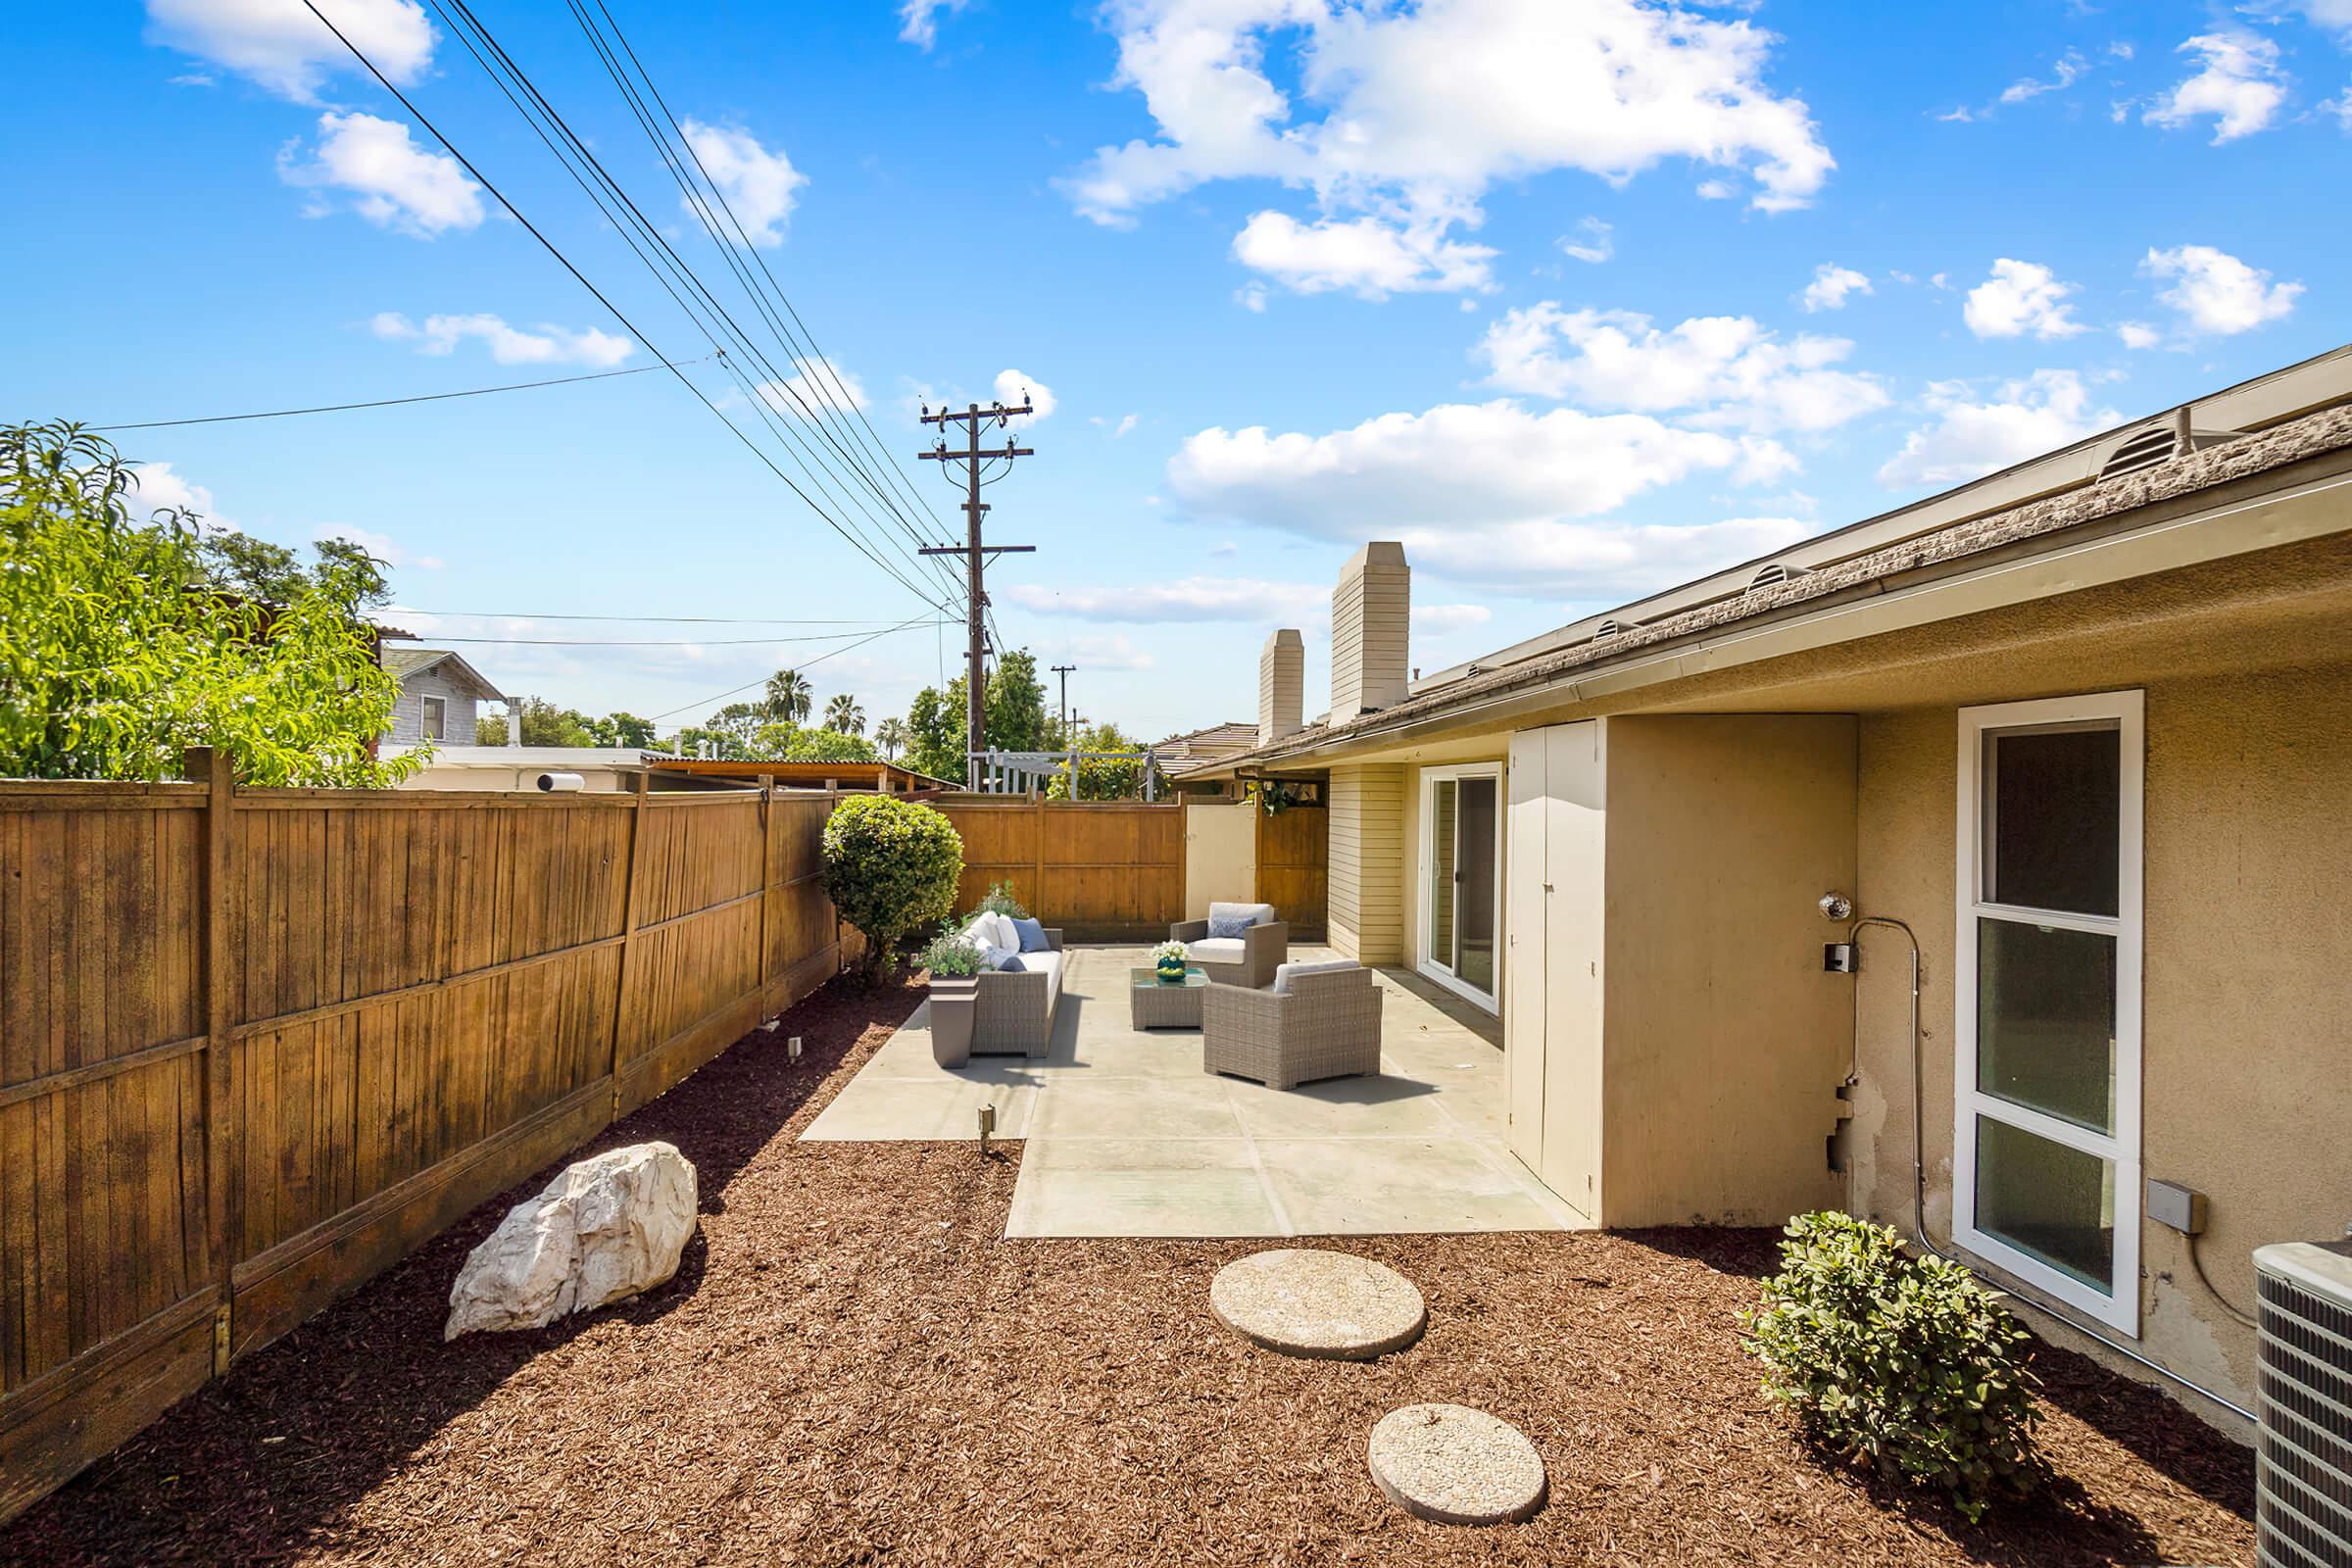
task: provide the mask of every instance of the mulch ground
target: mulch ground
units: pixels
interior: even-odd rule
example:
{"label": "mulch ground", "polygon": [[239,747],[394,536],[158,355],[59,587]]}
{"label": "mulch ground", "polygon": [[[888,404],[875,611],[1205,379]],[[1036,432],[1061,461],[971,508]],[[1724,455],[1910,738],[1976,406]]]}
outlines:
{"label": "mulch ground", "polygon": [[[673,1140],[701,1169],[703,1221],[675,1281],[646,1297],[543,1331],[440,1341],[449,1284],[466,1251],[547,1173],[491,1201],[364,1291],[237,1367],[0,1534],[0,1558],[20,1563],[1100,1563],[2002,1564],[2250,1563],[2251,1458],[2165,1400],[2070,1353],[2041,1349],[2051,1488],[1974,1529],[1948,1506],[1820,1460],[1759,1393],[1734,1320],[1773,1257],[1769,1233],[1720,1231],[1374,1239],[1348,1243],[1416,1280],[1432,1316],[1419,1346],[1371,1365],[1293,1360],[1250,1348],[1215,1324],[1205,1304],[1212,1272],[1259,1244],[1004,1240],[1019,1150],[983,1161],[972,1145],[796,1145],[795,1136],[913,1004],[913,992],[829,990],[804,1004],[773,1038],[757,1034],[599,1141]],[[1528,1524],[1482,1532],[1414,1522],[1380,1496],[1363,1462],[1368,1431],[1387,1410],[1421,1399],[1465,1402],[1510,1419],[1533,1439],[1551,1472],[1550,1505]],[[788,1066],[782,1039],[798,1032],[807,1054]]]}

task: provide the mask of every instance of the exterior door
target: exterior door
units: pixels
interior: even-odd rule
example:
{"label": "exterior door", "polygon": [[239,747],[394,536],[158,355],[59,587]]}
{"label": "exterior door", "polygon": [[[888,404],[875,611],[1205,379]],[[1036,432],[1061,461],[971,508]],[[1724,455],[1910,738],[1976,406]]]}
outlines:
{"label": "exterior door", "polygon": [[1601,924],[1604,767],[1601,726],[1587,721],[1516,733],[1511,745],[1505,894],[1508,997],[1504,1012],[1509,1147],[1517,1157],[1587,1220],[1599,1215]]}
{"label": "exterior door", "polygon": [[1502,806],[1500,768],[1494,764],[1428,769],[1423,775],[1423,872],[1421,895],[1421,970],[1490,1010],[1499,1010],[1499,956],[1496,948],[1500,920]]}
{"label": "exterior door", "polygon": [[1541,1170],[1544,1126],[1545,901],[1544,892],[1546,752],[1544,730],[1533,730],[1512,735],[1508,775],[1508,844],[1505,882],[1506,982],[1508,990],[1503,1012],[1509,1149],[1532,1172]]}

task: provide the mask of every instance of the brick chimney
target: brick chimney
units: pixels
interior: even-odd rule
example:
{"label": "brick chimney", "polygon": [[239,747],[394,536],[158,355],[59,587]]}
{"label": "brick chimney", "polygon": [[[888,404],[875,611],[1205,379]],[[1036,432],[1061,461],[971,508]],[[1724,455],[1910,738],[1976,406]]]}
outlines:
{"label": "brick chimney", "polygon": [[1400,703],[1408,693],[1409,568],[1399,542],[1378,541],[1368,543],[1348,562],[1335,588],[1332,602],[1331,722],[1335,725]]}
{"label": "brick chimney", "polygon": [[1303,645],[1300,631],[1285,627],[1270,634],[1261,650],[1258,706],[1257,745],[1266,747],[1303,728]]}

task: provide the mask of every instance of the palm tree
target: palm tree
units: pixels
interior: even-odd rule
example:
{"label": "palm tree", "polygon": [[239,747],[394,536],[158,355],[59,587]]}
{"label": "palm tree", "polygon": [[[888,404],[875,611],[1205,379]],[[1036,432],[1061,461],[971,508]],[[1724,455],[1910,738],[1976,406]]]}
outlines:
{"label": "palm tree", "polygon": [[825,710],[824,728],[848,735],[861,735],[864,728],[866,714],[852,694],[841,693],[830,699]]}
{"label": "palm tree", "polygon": [[907,728],[903,720],[895,716],[885,718],[876,726],[873,738],[884,754],[886,760],[895,760],[906,746],[908,738]]}
{"label": "palm tree", "polygon": [[765,707],[769,717],[797,723],[806,719],[810,710],[812,696],[808,680],[797,671],[788,668],[779,670],[768,679],[765,688]]}

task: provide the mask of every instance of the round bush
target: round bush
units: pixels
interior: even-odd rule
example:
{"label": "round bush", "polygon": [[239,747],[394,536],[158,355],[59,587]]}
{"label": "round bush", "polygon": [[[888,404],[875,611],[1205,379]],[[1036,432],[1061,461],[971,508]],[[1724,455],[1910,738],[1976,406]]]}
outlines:
{"label": "round bush", "polygon": [[962,866],[961,839],[947,816],[925,805],[874,794],[847,799],[829,816],[821,838],[827,892],[840,915],[864,934],[867,944],[862,970],[870,980],[890,972],[896,943],[905,933],[946,918],[952,909]]}
{"label": "round bush", "polygon": [[1977,1522],[1999,1494],[2026,1492],[2034,1481],[2033,1382],[2018,1350],[2031,1336],[1966,1269],[1934,1255],[1907,1257],[1894,1231],[1832,1211],[1795,1217],[1787,1225],[1780,1273],[1765,1283],[1761,1305],[1743,1317],[1752,1333],[1742,1347],[1766,1365],[1765,1394],[1794,1410],[1810,1433],[1840,1457],[1868,1456],[1886,1474],[1948,1491],[1964,1516]]}

